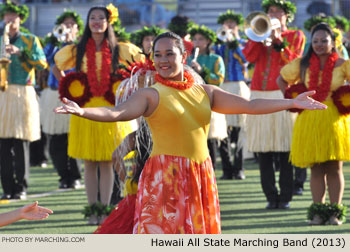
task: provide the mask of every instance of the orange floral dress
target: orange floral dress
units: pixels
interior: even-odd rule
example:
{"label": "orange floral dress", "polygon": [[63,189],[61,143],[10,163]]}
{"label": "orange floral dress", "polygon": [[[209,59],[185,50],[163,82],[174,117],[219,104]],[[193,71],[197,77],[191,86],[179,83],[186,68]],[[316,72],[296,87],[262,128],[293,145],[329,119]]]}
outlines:
{"label": "orange floral dress", "polygon": [[159,95],[159,103],[152,115],[146,118],[152,133],[153,147],[151,155],[144,168],[139,181],[136,202],[133,233],[173,234],[216,234],[221,233],[221,223],[217,187],[213,169],[207,146],[207,137],[211,115],[211,111],[209,98],[202,86],[195,84],[190,88],[185,90],[180,90],[157,83],[151,87],[156,89]]}

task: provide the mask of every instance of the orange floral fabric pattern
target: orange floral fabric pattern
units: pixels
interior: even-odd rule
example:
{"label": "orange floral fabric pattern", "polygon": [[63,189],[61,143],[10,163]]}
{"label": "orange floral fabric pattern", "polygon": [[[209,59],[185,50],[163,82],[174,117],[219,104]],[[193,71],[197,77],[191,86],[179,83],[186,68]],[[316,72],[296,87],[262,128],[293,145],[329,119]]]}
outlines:
{"label": "orange floral fabric pattern", "polygon": [[138,195],[137,193],[133,233],[174,234],[217,234],[221,233],[221,228],[219,204],[217,188],[212,163],[209,156],[204,162],[199,164],[187,158],[167,155],[159,155],[149,158],[140,177]]}

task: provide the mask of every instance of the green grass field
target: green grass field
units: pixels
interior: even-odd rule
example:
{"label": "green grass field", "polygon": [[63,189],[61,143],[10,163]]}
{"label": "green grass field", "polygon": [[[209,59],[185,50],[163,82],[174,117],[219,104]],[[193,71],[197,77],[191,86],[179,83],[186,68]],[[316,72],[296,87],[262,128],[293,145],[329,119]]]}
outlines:
{"label": "green grass field", "polygon": [[[294,196],[290,210],[265,210],[266,201],[261,188],[259,180],[259,173],[257,164],[250,160],[244,162],[247,178],[244,180],[217,180],[221,210],[222,229],[222,233],[231,234],[250,234],[254,233],[269,234],[286,234],[315,233],[319,234],[334,233],[350,233],[350,221],[340,226],[308,226],[306,219],[306,209],[311,203],[311,195],[308,181],[305,185],[305,190],[303,196]],[[40,221],[27,221],[23,220],[4,227],[0,228],[0,234],[73,234],[78,233],[82,234],[91,233],[97,228],[94,226],[88,226],[83,218],[81,212],[87,201],[84,189],[72,190],[58,190],[58,176],[51,164],[47,169],[32,166],[30,177],[28,193],[28,200],[12,202],[5,204],[0,204],[0,212],[4,212],[9,211],[28,203],[38,200],[40,204],[53,210],[54,212],[48,219]],[[346,185],[343,202],[345,205],[350,206],[350,188],[347,186],[350,182],[350,165],[346,163],[344,170]],[[218,179],[222,174],[222,170],[217,170],[216,175]],[[44,194],[48,192],[52,192],[46,195]]]}

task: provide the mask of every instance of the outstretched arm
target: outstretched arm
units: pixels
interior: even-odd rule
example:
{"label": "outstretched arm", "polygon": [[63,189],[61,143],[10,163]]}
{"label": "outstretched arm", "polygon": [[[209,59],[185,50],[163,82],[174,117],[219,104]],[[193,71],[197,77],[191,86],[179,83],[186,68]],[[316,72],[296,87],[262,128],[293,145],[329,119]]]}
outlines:
{"label": "outstretched arm", "polygon": [[63,100],[64,105],[56,108],[55,111],[56,113],[65,114],[72,114],[88,119],[95,121],[106,122],[124,121],[128,121],[137,118],[141,116],[148,116],[152,114],[158,104],[158,93],[155,89],[151,88],[144,88],[146,89],[141,89],[136,92],[126,101],[120,104],[116,107],[102,107],[84,108],[80,108],[76,103],[65,98]]}
{"label": "outstretched arm", "polygon": [[49,215],[53,213],[53,211],[49,209],[39,206],[37,201],[33,203],[25,206],[21,208],[14,210],[10,212],[0,214],[0,227],[3,226],[7,225],[22,219],[33,220],[39,220],[47,218]]}
{"label": "outstretched arm", "polygon": [[255,99],[250,101],[241,97],[227,92],[217,87],[210,85],[203,85],[203,86],[211,100],[211,104],[212,110],[219,113],[228,114],[264,114],[276,112],[293,108],[307,109],[311,110],[320,109],[326,109],[327,106],[309,97],[315,93],[315,91],[311,91],[301,94],[294,99]]}

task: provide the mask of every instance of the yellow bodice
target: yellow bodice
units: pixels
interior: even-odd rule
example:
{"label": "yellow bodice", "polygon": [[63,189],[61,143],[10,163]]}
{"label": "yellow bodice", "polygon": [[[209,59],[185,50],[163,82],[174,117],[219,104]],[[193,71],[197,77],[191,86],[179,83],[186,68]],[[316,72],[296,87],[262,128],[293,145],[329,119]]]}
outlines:
{"label": "yellow bodice", "polygon": [[[330,100],[332,92],[339,88],[340,86],[344,85],[346,80],[350,80],[350,60],[346,60],[343,64],[333,69],[332,76],[330,91],[326,100]],[[300,82],[300,66],[301,58],[298,58],[293,61],[282,68],[280,73],[284,80],[290,85],[296,84]],[[305,76],[305,84],[307,88],[310,77],[310,71],[308,67]],[[319,76],[319,86],[322,80],[322,71],[320,71]]]}
{"label": "yellow bodice", "polygon": [[[57,52],[54,59],[58,69],[65,71],[76,67],[76,45],[71,44],[64,47]],[[141,54],[141,50],[133,44],[129,43],[119,42],[119,63],[123,63],[124,65],[128,66],[128,62],[136,61],[138,62],[146,60],[143,54]],[[102,64],[102,52],[98,51],[95,55],[96,55],[96,72],[98,80],[100,80],[100,71]],[[81,70],[85,73],[87,72],[87,61],[86,54],[83,55]],[[111,70],[112,72],[112,67]]]}
{"label": "yellow bodice", "polygon": [[209,154],[207,146],[207,138],[211,114],[210,100],[202,86],[195,84],[191,88],[184,90],[180,90],[157,83],[151,87],[156,89],[159,95],[159,103],[152,115],[146,118],[152,133],[153,145],[151,156],[162,155],[182,156],[191,159],[198,163],[202,163],[208,158]]}

